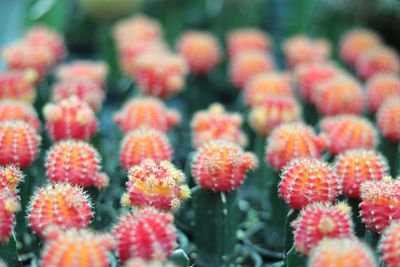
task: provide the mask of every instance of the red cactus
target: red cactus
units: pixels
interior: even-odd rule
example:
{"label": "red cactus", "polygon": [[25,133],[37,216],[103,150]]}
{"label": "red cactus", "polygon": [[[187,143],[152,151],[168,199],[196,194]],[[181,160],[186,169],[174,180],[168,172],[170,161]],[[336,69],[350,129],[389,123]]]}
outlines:
{"label": "red cactus", "polygon": [[180,116],[178,112],[172,109],[168,109],[160,100],[150,97],[143,97],[130,100],[123,106],[122,110],[116,113],[114,117],[114,121],[118,124],[124,133],[143,127],[153,128],[165,132],[167,132],[180,121]]}
{"label": "red cactus", "polygon": [[283,170],[281,176],[281,181],[279,187],[279,191],[281,196],[288,205],[295,209],[300,209],[311,203],[318,202],[329,202],[333,203],[338,195],[340,194],[340,181],[331,167],[326,163],[320,160],[307,158],[300,158],[298,159],[294,159],[287,164]]}
{"label": "red cactus", "polygon": [[82,228],[88,226],[92,217],[91,205],[87,196],[81,188],[67,184],[52,184],[39,188],[32,198],[28,211],[28,218],[33,231],[38,235],[43,236],[47,227],[51,225],[57,226],[63,229],[72,228]]}
{"label": "red cactus", "polygon": [[229,70],[229,75],[232,82],[239,90],[243,89],[246,83],[253,77],[258,74],[265,72],[271,71],[275,69],[274,63],[270,55],[263,52],[257,51],[246,51],[241,53],[232,59],[230,63]]}
{"label": "red cactus", "polygon": [[365,51],[378,46],[382,44],[379,36],[375,32],[365,29],[352,29],[343,36],[340,45],[340,55],[343,60],[350,65],[355,66],[356,63],[361,54],[363,54]]}
{"label": "red cactus", "polygon": [[12,165],[7,165],[9,166],[1,166],[0,169],[0,191],[7,189],[13,191],[15,191],[18,184],[22,181],[24,176],[20,169],[19,168]]}
{"label": "red cactus", "polygon": [[400,182],[397,180],[393,180],[389,177],[386,177],[379,181],[369,181],[362,183],[360,191],[361,191],[361,197],[362,201],[360,205],[362,219],[367,228],[371,231],[381,233],[394,221],[400,219]]}
{"label": "red cactus", "polygon": [[30,103],[34,102],[36,95],[36,90],[34,84],[37,79],[37,74],[34,70],[31,69],[27,70],[23,70],[19,71],[17,70],[0,73],[0,99],[15,99],[24,101]]}
{"label": "red cactus", "polygon": [[235,190],[243,181],[247,172],[257,168],[258,161],[254,154],[248,152],[244,152],[240,146],[225,140],[217,140],[205,143],[199,148],[195,155],[192,167],[192,173],[197,182],[202,188],[215,191],[226,191]]}
{"label": "red cactus", "polygon": [[34,108],[29,104],[25,102],[18,100],[6,99],[4,100],[0,100],[0,121],[23,121],[28,124],[38,132],[39,132],[40,128],[40,122],[38,118],[37,114]]}
{"label": "red cactus", "polygon": [[44,106],[43,111],[46,121],[46,127],[49,134],[53,140],[57,141],[65,139],[73,139],[88,140],[96,133],[97,127],[97,121],[93,111],[86,102],[84,102],[75,96],[63,100],[58,103],[49,103]]}
{"label": "red cactus", "polygon": [[231,59],[243,52],[252,51],[266,52],[270,51],[271,47],[271,41],[269,36],[264,32],[255,28],[241,28],[229,32],[227,36],[228,54]]}
{"label": "red cactus", "polygon": [[0,123],[0,165],[14,164],[22,168],[26,168],[30,166],[33,161],[36,158],[41,140],[41,138],[31,126],[24,122],[20,121],[5,121]]}
{"label": "red cactus", "polygon": [[163,98],[167,98],[183,90],[185,81],[185,76],[187,72],[187,68],[185,60],[180,56],[175,54],[162,52],[157,52],[151,51],[138,56],[135,62],[135,77],[139,90],[146,95],[148,95]]}
{"label": "red cactus", "polygon": [[104,92],[102,88],[97,84],[85,79],[70,80],[62,81],[54,85],[52,89],[52,101],[56,102],[60,102],[62,100],[70,98],[71,96],[75,96],[80,99],[87,103],[95,112],[98,112],[101,108],[104,97]]}
{"label": "red cactus", "polygon": [[400,260],[400,252],[398,249],[400,246],[400,221],[396,221],[391,224],[384,232],[381,239],[380,243],[379,248],[382,253],[382,259],[386,266],[391,267],[398,267]]}
{"label": "red cactus", "polygon": [[323,151],[327,145],[326,137],[322,135],[317,136],[313,128],[306,125],[300,122],[293,123],[285,123],[273,130],[267,141],[266,152],[266,161],[278,171],[293,159],[303,157],[316,158],[320,158]]}
{"label": "red cactus", "polygon": [[360,198],[360,187],[363,182],[368,181],[379,181],[388,175],[388,165],[385,158],[379,153],[372,150],[359,149],[357,150],[349,150],[341,154],[339,154],[335,161],[335,171],[342,183],[342,191],[345,196],[353,198]]}
{"label": "red cactus", "polygon": [[8,68],[12,70],[22,70],[33,69],[37,73],[39,80],[42,80],[50,69],[56,62],[55,58],[52,52],[47,48],[42,46],[36,47],[25,41],[21,41],[19,42],[13,43],[4,48],[2,52],[2,56]]}
{"label": "red cactus", "polygon": [[312,98],[312,102],[315,103],[317,110],[323,115],[334,115],[347,113],[358,114],[362,114],[364,107],[364,94],[360,83],[353,78],[347,75],[336,75],[336,76],[328,80],[322,82],[314,87]]}
{"label": "red cactus", "polygon": [[295,98],[291,97],[279,97],[271,96],[266,98],[263,103],[259,105],[252,108],[249,115],[249,123],[252,129],[262,136],[268,136],[274,128],[284,123],[299,121],[301,120],[301,109]]}
{"label": "red cactus", "polygon": [[95,148],[89,144],[81,141],[69,140],[61,141],[53,146],[47,153],[46,167],[47,169],[47,175],[51,183],[67,182],[73,185],[77,185],[85,187],[95,186],[102,189],[108,185],[108,176],[104,173],[100,172],[100,162],[101,160],[99,155]]}
{"label": "red cactus", "polygon": [[389,140],[397,142],[400,142],[400,125],[399,121],[400,111],[400,96],[392,96],[383,102],[378,110],[376,115],[378,128],[384,137]]}
{"label": "red cactus", "polygon": [[252,107],[264,103],[265,99],[271,96],[290,96],[290,97],[294,95],[291,83],[291,77],[286,73],[270,72],[266,72],[253,76],[246,84],[244,90],[244,95],[245,101],[247,105]]}
{"label": "red cactus", "polygon": [[164,259],[171,255],[176,245],[177,236],[175,227],[173,225],[173,214],[160,212],[153,208],[145,208],[143,209],[139,209],[127,215],[123,216],[114,228],[113,234],[117,242],[117,251],[120,261],[124,263],[132,257],[139,257],[146,260],[157,259]]}
{"label": "red cactus", "polygon": [[351,238],[353,235],[353,226],[351,216],[351,209],[346,203],[339,203],[335,205],[331,205],[330,203],[314,203],[305,207],[301,212],[298,218],[294,221],[292,225],[294,229],[294,242],[297,251],[303,254],[308,255],[313,248],[322,240],[326,238]]}
{"label": "red cactus", "polygon": [[106,77],[108,73],[108,67],[105,62],[101,61],[80,60],[76,60],[69,63],[66,63],[58,66],[56,70],[56,75],[59,80],[64,81],[69,81],[79,79],[79,80],[83,79],[87,79],[93,82],[102,87],[104,87]]}
{"label": "red cactus", "polygon": [[41,46],[47,48],[52,53],[54,57],[56,62],[60,62],[64,57],[66,53],[66,50],[64,46],[64,41],[62,37],[55,31],[43,25],[38,25],[29,29],[26,33],[24,40],[31,45],[35,47]]}
{"label": "red cactus", "polygon": [[128,133],[124,138],[122,142],[121,147],[120,159],[123,167],[127,170],[136,165],[138,165],[146,159],[151,159],[157,162],[164,160],[170,161],[172,158],[173,150],[170,144],[166,135],[162,132],[156,129],[140,128],[141,129],[134,130]]}
{"label": "red cactus", "polygon": [[193,144],[197,148],[202,145],[202,144],[212,140],[221,139],[227,140],[244,146],[247,144],[247,138],[245,134],[241,131],[240,127],[243,121],[242,116],[238,113],[229,113],[225,111],[224,107],[220,104],[214,102],[207,110],[199,111],[195,113],[191,123]]}
{"label": "red cactus", "polygon": [[15,193],[6,189],[1,189],[0,192],[0,244],[8,241],[12,232],[15,221],[14,213],[19,209],[19,201]]}
{"label": "red cactus", "polygon": [[139,165],[133,167],[129,170],[127,186],[127,192],[122,199],[122,203],[126,206],[132,205],[138,207],[142,207],[151,206],[164,211],[175,210],[179,208],[182,202],[186,200],[190,195],[190,190],[186,185],[182,185],[185,179],[184,173],[175,168],[173,164],[167,161],[162,161],[157,163],[152,160],[145,160]]}
{"label": "red cactus", "polygon": [[311,255],[308,262],[308,267],[325,267],[329,266],[342,267],[377,267],[377,265],[372,252],[370,248],[359,240],[352,238],[348,238],[346,239],[331,239],[323,240],[316,248],[312,250]]}
{"label": "red cactus", "polygon": [[127,263],[123,266],[126,267],[177,267],[176,265],[170,262],[160,261],[157,260],[153,261],[146,261],[140,258],[133,258],[126,262]]}
{"label": "red cactus", "polygon": [[358,75],[362,78],[366,80],[378,73],[385,72],[389,72],[398,74],[400,71],[400,59],[396,51],[390,48],[381,46],[383,47],[378,47],[370,49],[362,53],[357,60],[356,65],[356,70]]}
{"label": "red cactus", "polygon": [[372,112],[376,112],[383,102],[389,97],[396,95],[400,95],[400,78],[398,75],[391,73],[378,73],[370,78],[367,82],[367,97],[369,108]]}
{"label": "red cactus", "polygon": [[330,56],[331,52],[331,46],[326,39],[311,39],[308,37],[300,34],[292,37],[285,41],[283,47],[284,53],[286,57],[288,68],[294,68],[299,65],[304,63],[308,63],[322,61],[326,60]]}
{"label": "red cactus", "polygon": [[371,122],[361,116],[349,115],[344,114],[325,118],[320,122],[320,127],[323,132],[328,137],[329,143],[328,150],[332,155],[336,155],[350,149],[373,149],[377,144],[377,131]]}
{"label": "red cactus", "polygon": [[323,61],[325,62],[312,62],[299,65],[295,70],[295,73],[300,93],[304,101],[308,102],[312,102],[312,98],[314,94],[315,86],[334,77],[339,72],[336,66],[329,62]]}
{"label": "red cactus", "polygon": [[114,246],[114,241],[110,235],[100,235],[84,229],[70,229],[63,231],[55,227],[49,227],[49,229],[45,231],[46,243],[42,255],[41,262],[41,266],[46,267],[51,267],[55,266],[64,267],[71,266],[80,267],[89,266],[108,267],[110,264],[108,256]]}
{"label": "red cactus", "polygon": [[202,74],[207,73],[213,69],[220,62],[221,58],[221,53],[219,44],[217,38],[210,33],[198,31],[190,31],[183,34],[177,45],[177,49],[179,53],[183,56],[187,63],[189,67],[191,72],[198,74]]}

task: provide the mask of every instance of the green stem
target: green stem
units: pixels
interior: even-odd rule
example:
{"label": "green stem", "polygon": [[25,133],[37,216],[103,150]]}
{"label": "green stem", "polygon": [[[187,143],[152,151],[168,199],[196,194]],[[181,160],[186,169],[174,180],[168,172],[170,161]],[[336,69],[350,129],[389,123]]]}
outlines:
{"label": "green stem", "polygon": [[253,151],[254,151],[256,155],[260,162],[260,164],[255,173],[254,178],[252,182],[252,184],[256,190],[257,190],[260,195],[261,206],[265,208],[266,198],[267,194],[270,192],[266,192],[267,187],[270,174],[270,170],[268,166],[265,162],[264,160],[265,156],[265,146],[266,140],[263,136],[257,135],[254,141]]}
{"label": "green stem", "polygon": [[237,232],[239,221],[239,211],[237,203],[237,191],[225,192],[216,192],[200,189],[193,194],[195,214],[195,241],[198,255],[196,260],[197,266],[218,267],[230,266],[233,260],[233,256],[237,239]]}
{"label": "green stem", "polygon": [[360,205],[360,201],[359,199],[355,199],[351,198],[347,200],[349,201],[348,202],[351,207],[352,211],[352,219],[354,223],[354,227],[357,237],[362,238],[365,234],[365,230],[366,232],[365,226],[362,222],[360,214],[359,203]]}
{"label": "green stem", "polygon": [[305,102],[303,102],[302,107],[303,115],[305,120],[307,124],[311,125],[315,125],[318,123],[319,117],[315,107],[313,104]]}
{"label": "green stem", "polygon": [[13,233],[7,243],[4,243],[0,244],[0,260],[3,260],[9,266],[22,266],[19,257],[15,238],[14,233]]}
{"label": "green stem", "polygon": [[372,232],[368,230],[369,231],[366,231],[364,239],[370,246],[374,251],[376,250],[380,237],[380,235],[378,233],[374,232]]}
{"label": "green stem", "polygon": [[385,156],[387,158],[390,169],[390,173],[393,178],[397,175],[399,167],[400,159],[398,149],[399,151],[399,146],[397,142],[390,141],[384,138],[382,138],[380,148],[381,151]]}
{"label": "green stem", "polygon": [[298,210],[290,209],[287,215],[285,223],[285,234],[284,255],[286,255],[290,251],[293,246],[294,242],[293,230],[291,224],[292,226],[292,222],[298,217],[299,212]]}

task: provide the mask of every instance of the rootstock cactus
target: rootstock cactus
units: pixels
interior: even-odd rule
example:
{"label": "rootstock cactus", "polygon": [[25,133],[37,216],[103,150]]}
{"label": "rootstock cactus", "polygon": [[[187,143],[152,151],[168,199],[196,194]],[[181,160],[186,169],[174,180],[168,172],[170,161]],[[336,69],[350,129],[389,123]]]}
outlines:
{"label": "rootstock cactus", "polygon": [[[2,65],[0,76],[0,266],[87,267],[190,267],[400,267],[400,183],[398,179],[400,167],[400,58],[396,41],[398,16],[390,16],[391,30],[385,29],[385,20],[379,20],[379,12],[389,12],[396,1],[363,1],[363,12],[351,1],[318,1],[318,5],[303,6],[303,1],[226,1],[61,0],[57,1],[28,1],[22,12],[9,12],[26,16],[21,30],[5,15],[3,9],[14,8],[14,0],[0,9],[0,18],[7,27],[6,38],[0,38]],[[2,44],[11,34],[22,33],[18,39]],[[359,28],[345,27],[348,16]],[[381,32],[363,28],[361,19]],[[335,25],[332,29],[326,19],[334,21]],[[310,18],[320,13],[317,22]]]}

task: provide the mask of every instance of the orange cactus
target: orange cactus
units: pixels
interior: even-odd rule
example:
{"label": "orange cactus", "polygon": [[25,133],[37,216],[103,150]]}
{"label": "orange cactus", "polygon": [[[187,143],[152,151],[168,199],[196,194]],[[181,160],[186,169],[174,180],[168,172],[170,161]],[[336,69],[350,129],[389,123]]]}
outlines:
{"label": "orange cactus", "polygon": [[331,167],[326,163],[318,159],[302,158],[294,159],[287,164],[283,170],[281,176],[281,181],[279,185],[279,190],[280,194],[286,203],[293,208],[298,210],[312,203],[319,202],[328,202],[333,203],[341,191],[340,188],[340,181]]}
{"label": "orange cactus", "polygon": [[399,180],[393,180],[389,177],[386,177],[379,181],[368,181],[361,184],[361,200],[360,206],[362,219],[367,228],[371,231],[381,233],[394,221],[400,219],[400,197],[399,192],[400,188],[400,184]]}
{"label": "orange cactus", "polygon": [[355,66],[355,65],[361,54],[370,49],[377,47],[381,45],[381,41],[379,36],[375,32],[365,29],[352,29],[343,36],[340,45],[340,55],[343,60],[350,65]]}
{"label": "orange cactus", "polygon": [[128,133],[124,138],[121,145],[120,159],[123,167],[127,170],[136,165],[138,165],[146,159],[151,159],[157,162],[165,160],[169,161],[172,160],[173,150],[169,141],[166,135],[162,132],[156,129],[140,128],[141,129],[134,130]]}
{"label": "orange cactus", "polygon": [[0,100],[0,121],[23,121],[28,124],[38,132],[39,132],[40,128],[40,122],[38,118],[37,114],[34,108],[29,104],[25,102],[18,100],[6,99],[4,100]]}
{"label": "orange cactus", "polygon": [[70,96],[72,97],[63,100],[58,103],[48,103],[43,108],[43,113],[46,120],[46,127],[49,134],[53,140],[57,141],[65,139],[71,139],[88,140],[96,133],[97,127],[97,120],[93,111],[88,104],[75,96]]}
{"label": "orange cactus", "polygon": [[382,236],[380,243],[379,248],[382,253],[382,259],[386,266],[391,267],[398,267],[398,265],[400,261],[400,253],[398,249],[400,246],[400,221],[396,221],[391,224],[385,231]]}
{"label": "orange cactus", "polygon": [[377,181],[381,180],[388,175],[388,165],[386,159],[379,153],[373,150],[357,149],[359,150],[348,150],[341,154],[339,154],[335,161],[335,171],[342,183],[342,191],[345,196],[353,198],[360,198],[360,188],[361,184],[367,181]]}
{"label": "orange cactus", "polygon": [[243,52],[251,51],[268,52],[270,51],[272,46],[270,38],[266,33],[258,29],[254,28],[242,28],[230,31],[227,36],[228,54],[231,59]]}
{"label": "orange cactus", "polygon": [[378,267],[374,258],[373,253],[369,247],[360,241],[351,237],[346,239],[331,239],[323,240],[316,248],[312,250],[311,255],[308,262],[308,267],[325,267],[329,266],[342,267]]}
{"label": "orange cactus", "polygon": [[271,71],[275,69],[274,63],[270,55],[263,52],[257,51],[246,51],[241,53],[230,61],[229,71],[229,75],[232,82],[239,90],[243,89],[245,85],[251,78],[260,73],[265,72]]}
{"label": "orange cactus", "polygon": [[350,149],[372,149],[376,147],[377,143],[377,132],[373,124],[366,119],[360,116],[344,114],[325,118],[320,123],[320,127],[322,131],[327,137],[329,141],[328,151],[333,155],[336,155]]}
{"label": "orange cactus", "polygon": [[152,160],[145,160],[139,165],[133,167],[129,170],[127,186],[127,193],[122,196],[122,203],[126,206],[146,207],[151,206],[164,211],[177,210],[181,205],[183,201],[187,200],[190,196],[190,190],[188,186],[181,184],[184,182],[185,178],[184,174],[179,170],[175,168],[173,164],[167,161],[162,161],[157,163]]}
{"label": "orange cactus", "polygon": [[359,82],[353,78],[347,75],[336,75],[336,76],[328,80],[322,82],[314,86],[312,97],[312,101],[315,105],[318,111],[323,115],[334,115],[347,113],[356,114],[362,114],[364,107],[364,96],[363,91]]}
{"label": "orange cactus", "polygon": [[84,187],[95,186],[102,189],[108,185],[108,176],[104,173],[100,172],[100,156],[93,146],[81,141],[67,140],[65,141],[61,141],[54,145],[47,153],[46,165],[47,175],[51,183],[63,183],[67,182],[73,185],[78,185]]}
{"label": "orange cactus", "polygon": [[273,130],[267,141],[266,152],[266,162],[267,162],[278,171],[293,159],[305,157],[314,158],[320,158],[324,149],[327,147],[327,138],[323,135],[317,135],[312,127],[306,125],[300,122],[295,122],[293,123],[285,123]]}
{"label": "orange cactus", "polygon": [[391,97],[384,101],[378,110],[376,115],[377,123],[379,129],[382,134],[386,139],[397,142],[400,142],[400,124],[398,119],[400,115],[400,96],[395,95]]}
{"label": "orange cactus", "polygon": [[206,110],[195,113],[191,123],[192,133],[192,137],[193,143],[196,148],[209,141],[218,139],[222,139],[234,142],[244,147],[247,143],[247,137],[240,129],[243,120],[242,116],[238,113],[229,113],[225,111],[224,107],[220,104],[214,103]]}
{"label": "orange cactus", "polygon": [[369,109],[373,112],[376,112],[378,109],[387,98],[396,95],[400,95],[400,78],[398,75],[391,73],[378,73],[370,78],[367,82],[367,97]]}
{"label": "orange cactus", "polygon": [[207,73],[213,69],[219,63],[221,59],[221,55],[220,46],[217,39],[211,33],[198,31],[190,31],[183,34],[178,42],[177,47],[178,52],[183,56],[187,63],[189,67],[191,72],[198,74],[202,74]]}
{"label": "orange cactus", "polygon": [[79,79],[87,79],[93,82],[102,87],[104,87],[106,77],[108,73],[108,67],[105,62],[101,61],[80,60],[76,60],[71,62],[59,65],[56,69],[55,73],[57,78],[62,81],[69,81]]}
{"label": "orange cactus", "polygon": [[41,266],[46,267],[54,267],[52,266],[65,267],[71,266],[80,267],[90,266],[107,267],[110,265],[108,254],[112,251],[114,245],[114,241],[112,237],[108,235],[100,235],[84,229],[69,229],[65,231],[62,231],[56,227],[49,227],[49,229],[45,231],[46,243],[42,255],[41,262]]}
{"label": "orange cactus", "polygon": [[301,109],[295,98],[291,97],[277,97],[271,96],[266,98],[263,103],[259,105],[252,108],[249,114],[249,123],[252,129],[262,136],[267,136],[278,126],[284,123],[299,121],[301,120]]}
{"label": "orange cactus", "polygon": [[49,226],[54,225],[63,229],[74,228],[82,228],[88,226],[92,217],[91,205],[87,196],[81,188],[67,184],[52,184],[39,188],[33,196],[29,207],[28,208],[28,219],[33,230],[37,234],[41,236],[45,236],[45,231]]}
{"label": "orange cactus", "polygon": [[358,59],[356,63],[356,70],[358,75],[362,78],[366,80],[378,73],[385,72],[389,72],[399,74],[400,72],[400,59],[396,51],[390,48],[386,47],[377,47],[368,50],[362,53]]}
{"label": "orange cactus", "polygon": [[202,145],[197,151],[194,157],[192,168],[192,173],[197,182],[202,188],[215,191],[226,191],[235,190],[244,180],[246,173],[256,168],[258,164],[258,160],[254,154],[249,152],[244,152],[240,146],[225,140],[218,140],[214,141],[210,141]]}
{"label": "orange cactus", "polygon": [[33,103],[36,97],[36,90],[34,85],[37,80],[37,72],[31,69],[27,70],[17,70],[0,73],[0,99],[10,99],[21,100],[29,103]]}
{"label": "orange cactus", "polygon": [[153,128],[164,132],[168,132],[174,126],[179,123],[180,119],[180,114],[176,111],[172,109],[168,109],[161,101],[155,98],[149,97],[142,97],[128,101],[123,107],[121,111],[117,112],[114,116],[114,121],[120,126],[121,130],[125,133],[143,127]]}
{"label": "orange cactus", "polygon": [[19,168],[12,165],[7,165],[9,166],[1,166],[0,169],[0,191],[4,190],[5,189],[12,191],[16,191],[18,184],[22,181],[24,176],[20,169]]}
{"label": "orange cactus", "polygon": [[15,222],[15,217],[14,213],[19,209],[19,200],[14,192],[10,191],[6,189],[1,189],[0,192],[0,244],[8,241],[11,235]]}
{"label": "orange cactus", "polygon": [[0,165],[14,164],[22,168],[28,168],[31,164],[36,158],[41,140],[41,138],[31,126],[24,122],[20,121],[5,121],[0,123]]}

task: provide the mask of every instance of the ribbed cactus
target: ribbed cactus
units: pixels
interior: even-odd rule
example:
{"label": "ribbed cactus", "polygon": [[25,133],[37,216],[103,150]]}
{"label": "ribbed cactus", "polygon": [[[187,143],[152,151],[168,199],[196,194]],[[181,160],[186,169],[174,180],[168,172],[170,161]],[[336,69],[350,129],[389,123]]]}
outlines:
{"label": "ribbed cactus", "polygon": [[101,166],[101,159],[95,148],[91,145],[82,141],[67,140],[65,141],[61,141],[53,146],[47,153],[46,162],[47,175],[51,183],[63,183],[67,182],[73,185],[78,185],[84,187],[95,186],[99,188],[103,188],[107,186],[109,181],[108,177],[105,173],[100,172]]}
{"label": "ribbed cactus", "polygon": [[6,99],[4,100],[0,100],[0,121],[23,121],[33,127],[38,133],[40,129],[40,122],[38,118],[37,114],[34,108],[29,104],[23,101],[19,100]]}
{"label": "ribbed cactus", "polygon": [[238,113],[228,113],[220,103],[214,103],[206,110],[202,110],[195,113],[191,122],[192,134],[192,142],[196,148],[209,141],[219,139],[227,140],[244,146],[247,144],[247,138],[240,128],[244,118]]}
{"label": "ribbed cactus", "polygon": [[367,181],[377,181],[381,180],[388,175],[388,165],[385,158],[379,153],[372,150],[358,149],[356,150],[350,150],[338,155],[334,163],[335,171],[338,177],[342,182],[342,191],[345,196],[358,199],[360,196],[360,188],[363,183]]}
{"label": "ribbed cactus", "polygon": [[293,123],[285,123],[273,130],[267,141],[265,158],[268,163],[278,171],[293,159],[305,157],[314,158],[320,158],[327,145],[327,140],[325,136],[316,134],[312,127],[300,122],[295,122]]}
{"label": "ribbed cactus", "polygon": [[164,211],[175,210],[179,208],[183,201],[187,200],[190,196],[190,190],[187,185],[183,185],[185,178],[184,174],[171,163],[167,161],[162,161],[157,163],[152,160],[144,160],[141,164],[133,167],[129,170],[127,186],[127,193],[122,196],[122,203],[127,206],[144,207],[151,206]]}
{"label": "ribbed cactus", "polygon": [[103,100],[105,95],[103,90],[100,86],[93,82],[89,80],[83,79],[70,80],[62,81],[53,85],[52,90],[52,101],[57,102],[70,98],[71,96],[75,96],[87,103],[95,112],[98,112],[101,108]]}
{"label": "ribbed cactus", "polygon": [[175,54],[163,52],[155,53],[157,52],[146,52],[136,58],[135,63],[135,79],[138,87],[141,92],[146,95],[163,98],[167,98],[178,93],[179,92],[184,89],[185,79],[185,75],[187,74],[188,68],[183,57]]}
{"label": "ribbed cactus", "polygon": [[398,116],[400,115],[400,96],[393,96],[385,100],[380,107],[377,112],[376,119],[377,117],[377,124],[382,135],[388,140],[396,142],[400,142],[400,124],[398,120]]}
{"label": "ribbed cactus", "polygon": [[172,109],[168,109],[161,101],[155,98],[149,97],[143,97],[139,98],[133,99],[125,103],[122,109],[114,115],[114,121],[120,126],[121,130],[125,133],[143,127],[147,127],[157,129],[164,132],[168,132],[173,127],[180,122],[180,114],[176,111]]}
{"label": "ribbed cactus", "polygon": [[256,133],[264,137],[269,135],[273,129],[282,124],[301,120],[301,108],[295,98],[291,97],[276,97],[272,96],[265,99],[263,103],[256,106],[251,109],[248,120],[251,127]]}
{"label": "ribbed cactus", "polygon": [[271,57],[268,53],[259,51],[250,50],[248,51],[244,51],[239,54],[233,58],[230,62],[229,69],[229,75],[232,82],[235,86],[239,90],[243,89],[246,84],[251,78],[260,73],[271,71],[275,69],[275,65]]}
{"label": "ribbed cactus", "polygon": [[251,78],[246,84],[244,88],[244,100],[248,106],[253,107],[262,104],[268,97],[273,96],[286,96],[290,97],[294,96],[294,94],[291,82],[291,78],[288,73],[270,72],[263,72]]}
{"label": "ribbed cactus", "polygon": [[385,100],[390,97],[400,94],[400,78],[397,74],[393,73],[379,73],[369,78],[366,85],[367,89],[367,99],[369,108],[372,112],[376,112]]}
{"label": "ribbed cactus", "polygon": [[123,264],[133,257],[139,257],[146,260],[157,259],[164,259],[169,256],[171,256],[176,244],[177,237],[176,230],[172,223],[173,221],[173,214],[160,212],[153,208],[145,208],[136,210],[122,217],[114,228],[113,235],[117,243],[117,251],[119,259]]}
{"label": "ribbed cactus", "polygon": [[288,163],[284,168],[281,175],[281,182],[279,185],[279,190],[280,194],[287,204],[294,209],[300,209],[314,202],[334,202],[336,198],[341,192],[340,181],[333,170],[328,164],[321,160],[306,158],[298,158],[300,159],[295,159]]}
{"label": "ribbed cactus", "polygon": [[82,228],[88,226],[92,217],[91,204],[87,196],[81,188],[67,184],[51,184],[46,186],[39,188],[32,197],[30,205],[28,208],[28,218],[33,231],[38,235],[43,236],[47,227],[52,225],[56,225],[63,229],[72,228]]}
{"label": "ribbed cactus", "polygon": [[138,165],[146,159],[151,159],[157,162],[164,160],[171,161],[173,154],[173,150],[169,141],[166,135],[162,132],[158,130],[149,128],[139,128],[141,129],[134,130],[130,132],[123,138],[121,146],[120,157],[121,163],[124,168],[128,171],[132,166]]}
{"label": "ribbed cactus", "polygon": [[12,190],[5,189],[1,189],[0,192],[0,244],[8,241],[12,232],[15,222],[15,218],[14,214],[19,208],[19,200],[16,195]]}
{"label": "ribbed cactus", "polygon": [[316,248],[312,250],[307,266],[308,267],[325,267],[329,266],[346,267],[377,267],[377,265],[372,252],[370,248],[360,241],[356,239],[349,238],[345,239],[328,239],[321,242]]}
{"label": "ribbed cactus", "polygon": [[102,87],[104,87],[107,74],[108,74],[108,67],[105,62],[101,61],[77,60],[68,63],[62,64],[57,67],[55,71],[56,76],[59,80],[64,81],[69,81],[78,79],[87,79],[93,82]]}
{"label": "ribbed cactus", "polygon": [[358,75],[362,78],[366,80],[378,73],[383,72],[400,73],[400,59],[396,51],[390,48],[383,46],[377,46],[366,51],[361,54],[357,60],[356,65],[356,71]]}
{"label": "ribbed cactus", "polygon": [[269,52],[272,46],[270,37],[264,32],[256,28],[239,28],[228,32],[227,37],[228,55],[232,60],[236,56],[243,52],[252,51]]}
{"label": "ribbed cactus", "polygon": [[369,49],[376,47],[381,45],[381,41],[379,36],[374,32],[367,29],[357,28],[351,30],[344,34],[341,40],[340,45],[340,56],[343,61],[350,65],[354,67],[358,59],[361,55],[363,53]]}
{"label": "ribbed cactus", "polygon": [[10,164],[14,164],[22,168],[28,168],[36,158],[41,140],[41,138],[31,126],[24,122],[20,121],[5,121],[0,123],[0,164],[5,165]]}
{"label": "ribbed cactus", "polygon": [[60,267],[75,266],[77,267],[92,266],[106,267],[110,265],[110,261],[108,255],[114,247],[114,239],[109,235],[100,235],[85,229],[70,229],[63,231],[56,227],[49,227],[44,233],[46,240],[40,263],[44,267],[51,267],[55,266]]}
{"label": "ribbed cactus", "polygon": [[84,102],[75,96],[63,100],[58,103],[49,103],[44,106],[43,111],[46,121],[46,127],[49,134],[55,142],[65,139],[73,139],[88,140],[96,133],[97,127],[97,121],[93,111],[86,102]]}
{"label": "ribbed cactus", "polygon": [[389,267],[395,267],[399,265],[400,259],[400,252],[398,248],[400,247],[400,221],[395,221],[385,230],[383,234],[381,239],[379,248],[382,254],[382,259],[385,264]]}
{"label": "ribbed cactus", "polygon": [[347,150],[356,149],[373,149],[376,147],[378,140],[377,132],[373,124],[365,118],[360,116],[344,114],[331,117],[327,117],[321,120],[320,125],[321,130],[327,137],[329,141],[328,151],[334,156]]}
{"label": "ribbed cactus", "polygon": [[24,176],[20,169],[19,168],[12,165],[7,165],[9,166],[1,166],[0,169],[0,191],[4,189],[8,189],[9,190],[14,191],[16,190],[19,183],[23,180]]}
{"label": "ribbed cactus", "polygon": [[351,238],[353,235],[353,227],[351,215],[351,207],[342,202],[335,205],[332,205],[328,203],[319,203],[313,203],[305,207],[301,212],[298,218],[294,221],[292,225],[294,229],[294,243],[297,251],[303,254],[308,255],[313,248],[322,240],[326,238]]}
{"label": "ribbed cactus", "polygon": [[44,47],[52,53],[54,58],[57,63],[63,59],[66,54],[66,49],[64,45],[64,41],[61,35],[60,35],[55,31],[48,27],[43,25],[38,25],[30,28],[26,33],[24,39],[27,43],[35,47]]}
{"label": "ribbed cactus", "polygon": [[400,219],[400,197],[399,193],[400,187],[400,182],[397,180],[393,180],[389,177],[386,177],[380,181],[374,181],[364,182],[361,186],[361,202],[360,206],[362,219],[367,228],[371,231],[381,233],[394,221]]}
{"label": "ribbed cactus", "polygon": [[13,70],[5,72],[0,73],[0,99],[12,99],[24,101],[30,103],[34,102],[36,95],[36,90],[34,84],[36,83],[38,76],[35,70],[30,69],[25,70]]}
{"label": "ribbed cactus", "polygon": [[177,50],[179,54],[183,56],[187,63],[191,72],[197,74],[203,74],[207,73],[213,69],[219,63],[221,59],[221,55],[220,46],[217,39],[211,33],[199,31],[189,31],[182,34],[178,42],[177,46]]}

